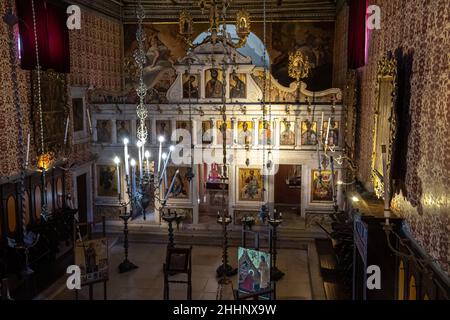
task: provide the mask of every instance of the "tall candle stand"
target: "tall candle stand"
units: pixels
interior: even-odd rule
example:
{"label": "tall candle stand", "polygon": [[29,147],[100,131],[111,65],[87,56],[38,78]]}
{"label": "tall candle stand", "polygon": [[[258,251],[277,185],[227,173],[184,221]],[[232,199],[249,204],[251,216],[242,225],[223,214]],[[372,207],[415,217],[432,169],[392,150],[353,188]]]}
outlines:
{"label": "tall candle stand", "polygon": [[[167,222],[168,226],[168,237],[169,241],[168,243],[168,247],[173,248],[174,246],[174,236],[173,223],[177,218],[177,213],[175,212],[172,213],[170,209],[167,209],[167,211],[163,211],[163,215],[161,216],[164,221]],[[162,210],[164,207],[164,206],[160,209]]]}
{"label": "tall candle stand", "polygon": [[[120,263],[119,268],[119,273],[124,273],[139,267],[129,261],[128,256],[128,250],[129,246],[128,237],[128,221],[133,214],[133,196],[131,192],[130,187],[128,180],[128,176],[126,177],[127,185],[127,192],[129,199],[128,201],[124,201],[123,202],[119,194],[119,203],[121,207],[124,207],[124,213],[118,216],[124,221],[124,227],[123,231],[124,235],[124,260]],[[129,214],[127,208],[131,203],[131,211]]]}
{"label": "tall candle stand", "polygon": [[220,278],[219,283],[226,284],[230,282],[230,281],[227,277],[237,274],[237,269],[228,264],[228,237],[227,228],[231,221],[231,217],[227,216],[226,217],[224,213],[222,216],[218,215],[217,223],[221,224],[223,233],[222,250],[222,263],[216,270],[216,275]]}
{"label": "tall candle stand", "polygon": [[273,281],[277,281],[281,279],[284,275],[284,273],[277,268],[277,230],[278,226],[284,221],[279,216],[274,213],[274,215],[268,219],[268,223],[269,223],[271,227],[270,240],[270,251],[272,259],[271,274],[271,280]]}

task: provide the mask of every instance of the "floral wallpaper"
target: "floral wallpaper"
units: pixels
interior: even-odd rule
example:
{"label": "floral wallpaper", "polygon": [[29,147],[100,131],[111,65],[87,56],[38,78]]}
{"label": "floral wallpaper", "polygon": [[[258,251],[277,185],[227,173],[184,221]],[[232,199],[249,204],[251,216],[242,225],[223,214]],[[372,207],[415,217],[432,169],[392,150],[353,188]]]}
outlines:
{"label": "floral wallpaper", "polygon": [[[110,90],[120,90],[122,82],[121,73],[122,38],[121,23],[82,9],[82,17],[81,30],[73,30],[69,31],[71,55],[71,72],[68,76],[70,86],[87,86],[91,85],[95,87]],[[30,116],[32,112],[31,83],[30,71],[20,70],[19,62],[17,66],[20,102],[22,107],[23,119],[17,119],[13,100],[13,87],[11,77],[11,67],[9,57],[9,49],[8,26],[0,20],[0,66],[2,71],[0,75],[1,88],[0,95],[0,146],[0,176],[12,176],[18,173],[19,168],[18,159],[18,143],[17,139],[19,120],[24,126],[25,148],[27,135],[31,131],[30,161],[32,166],[36,158],[34,136],[32,129]],[[91,159],[91,155],[88,142],[71,146],[67,153],[70,154],[69,163],[81,164]],[[0,1],[0,16],[3,16],[6,10],[6,1]],[[18,29],[15,27],[15,45],[17,45]],[[71,141],[73,130],[69,130],[69,141]],[[67,179],[69,185],[72,179]],[[69,126],[73,126],[73,120]]]}
{"label": "floral wallpaper", "polygon": [[405,218],[408,227],[417,241],[432,257],[438,261],[443,270],[450,272],[449,236],[450,232],[450,144],[448,143],[450,134],[450,61],[448,51],[450,44],[450,25],[448,21],[450,10],[447,0],[412,1],[396,0],[374,0],[371,4],[379,5],[382,13],[381,30],[372,30],[369,41],[368,64],[359,70],[361,78],[360,122],[356,136],[359,137],[359,150],[357,151],[358,177],[370,190],[371,186],[370,170],[372,146],[373,112],[375,106],[376,62],[388,51],[394,52],[399,49],[412,55],[411,93],[409,103],[409,119],[399,119],[411,122],[407,143],[405,191],[395,195],[392,204],[395,212]]}
{"label": "floral wallpaper", "polygon": [[[26,147],[26,138],[31,129],[30,120],[30,111],[29,107],[31,103],[30,78],[30,72],[21,70],[17,59],[17,71],[19,90],[19,98],[22,109],[23,119],[17,119],[13,97],[13,85],[11,75],[9,32],[9,26],[1,20],[0,23],[0,68],[2,71],[0,73],[0,115],[0,177],[8,176],[16,174],[20,168],[17,160],[18,154],[18,127],[21,122],[23,126],[23,134],[25,138],[24,142]],[[0,15],[2,18],[6,11],[6,1],[0,1]],[[17,44],[18,27],[15,28],[15,44]],[[30,154],[30,159],[34,158],[34,154]],[[29,149],[34,150],[34,148]]]}
{"label": "floral wallpaper", "polygon": [[70,30],[70,37],[71,65],[70,84],[76,86],[87,86],[91,85],[97,88],[107,90],[120,90],[122,86],[122,26],[120,22],[105,17],[86,10],[82,10],[81,21],[81,30]]}

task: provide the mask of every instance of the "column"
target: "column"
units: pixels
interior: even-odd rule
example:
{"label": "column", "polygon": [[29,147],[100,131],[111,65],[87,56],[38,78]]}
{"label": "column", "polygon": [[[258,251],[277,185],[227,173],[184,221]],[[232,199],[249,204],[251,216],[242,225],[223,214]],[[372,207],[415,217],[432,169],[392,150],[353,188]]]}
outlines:
{"label": "column", "polygon": [[111,119],[112,124],[111,127],[111,135],[112,137],[111,142],[114,144],[118,143],[119,144],[123,144],[123,141],[117,141],[117,134],[116,119]]}
{"label": "column", "polygon": [[253,146],[256,147],[258,146],[258,119],[256,118],[254,118],[252,119],[253,123]]}
{"label": "column", "polygon": [[219,134],[218,130],[219,130],[216,125],[215,119],[214,118],[210,118],[210,120],[212,123],[212,129],[213,133],[212,131],[213,137],[213,145],[217,145],[217,135]]}
{"label": "column", "polygon": [[235,146],[236,146],[238,137],[238,131],[237,129],[238,125],[235,117],[232,117],[231,120],[231,126],[233,127],[229,128],[232,130],[231,138],[232,136],[232,145]]}
{"label": "column", "polygon": [[154,145],[159,145],[159,143],[157,137],[156,130],[157,132],[156,124],[156,120],[154,116],[150,121],[151,123],[151,129],[149,133],[148,133],[151,138],[151,144]]}
{"label": "column", "polygon": [[[196,145],[200,145],[201,143],[201,141],[197,141],[198,137],[197,126],[197,121],[194,119],[192,119],[192,125],[191,123],[192,128],[191,132],[192,138],[192,142],[193,146],[191,147],[195,148]],[[201,126],[200,127],[201,129]]]}
{"label": "column", "polygon": [[171,130],[172,130],[169,141],[166,141],[166,146],[169,146],[176,143],[177,142],[176,127],[176,121],[177,120],[173,119],[171,121]]}
{"label": "column", "polygon": [[275,139],[275,144],[274,146],[279,148],[280,144],[280,120],[277,118],[274,119],[275,125],[274,135]]}
{"label": "column", "polygon": [[192,169],[195,176],[194,177],[191,181],[192,191],[192,195],[193,215],[193,224],[198,224],[199,222],[199,202],[198,200],[200,196],[199,191],[199,178],[198,173],[199,175],[198,165],[194,165]]}
{"label": "column", "polygon": [[299,123],[299,119],[295,119],[295,135],[296,139],[295,140],[295,144],[294,148],[301,148],[301,119]]}
{"label": "column", "polygon": [[228,179],[229,177],[228,182],[229,183],[228,190],[228,202],[229,212],[232,217],[232,218],[234,222],[234,209],[236,196],[235,195],[235,189],[236,191],[235,185],[236,167],[235,165],[231,165],[229,166]]}

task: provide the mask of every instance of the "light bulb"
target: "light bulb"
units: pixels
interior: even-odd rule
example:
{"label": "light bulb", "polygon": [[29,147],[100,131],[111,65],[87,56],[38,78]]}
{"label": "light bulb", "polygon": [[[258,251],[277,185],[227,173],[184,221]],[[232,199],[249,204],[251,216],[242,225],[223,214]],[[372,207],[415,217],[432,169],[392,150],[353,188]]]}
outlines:
{"label": "light bulb", "polygon": [[162,143],[166,140],[165,139],[164,136],[159,136],[158,139],[159,142]]}
{"label": "light bulb", "polygon": [[129,142],[128,138],[125,138],[124,137],[123,142],[125,145],[129,143]]}
{"label": "light bulb", "polygon": [[140,140],[139,141],[138,140],[136,144],[138,148],[141,148],[143,144],[142,143]]}
{"label": "light bulb", "polygon": [[147,151],[145,151],[144,155],[146,156],[144,157],[148,159],[150,157],[150,153],[147,149]]}
{"label": "light bulb", "polygon": [[359,198],[355,196],[352,196],[351,200],[354,202],[359,202]]}
{"label": "light bulb", "polygon": [[167,157],[167,154],[165,153],[164,152],[161,156],[164,161]]}
{"label": "light bulb", "polygon": [[169,148],[169,149],[172,153],[175,149],[175,148],[172,144]]}
{"label": "light bulb", "polygon": [[136,166],[136,160],[135,159],[131,159],[130,161],[130,165],[133,167]]}
{"label": "light bulb", "polygon": [[343,185],[343,181],[339,180],[337,181],[337,185]]}
{"label": "light bulb", "polygon": [[114,159],[114,162],[117,166],[120,162],[120,159],[117,155]]}

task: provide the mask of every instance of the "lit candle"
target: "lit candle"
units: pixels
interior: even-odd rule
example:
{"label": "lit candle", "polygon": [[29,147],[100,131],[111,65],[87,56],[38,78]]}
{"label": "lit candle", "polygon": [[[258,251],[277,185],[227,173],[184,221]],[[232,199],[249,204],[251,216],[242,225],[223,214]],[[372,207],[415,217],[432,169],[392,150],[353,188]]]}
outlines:
{"label": "lit candle", "polygon": [[128,144],[129,140],[126,138],[123,139],[124,147],[124,155],[125,167],[125,171],[127,179],[128,180],[129,175],[129,171],[128,154]]}
{"label": "lit candle", "polygon": [[173,178],[170,186],[168,190],[164,200],[166,201],[167,200],[169,196],[172,191],[176,178],[179,173],[179,170],[176,170],[176,171]]}
{"label": "lit candle", "polygon": [[92,133],[92,124],[90,114],[90,112],[88,108],[86,108],[86,112],[88,121],[89,128],[89,132]]}
{"label": "lit candle", "polygon": [[131,177],[132,183],[132,192],[134,195],[134,193],[136,189],[136,163],[135,159],[131,159],[130,162],[131,167],[132,171]]}
{"label": "lit candle", "polygon": [[161,184],[161,181],[164,175],[165,178],[166,184],[167,187],[167,176],[165,176],[167,165],[169,161],[171,154],[175,149],[175,147],[174,146],[170,146],[168,155],[164,154],[161,156],[163,156],[165,161],[164,164],[163,169],[161,175],[159,184]]}
{"label": "lit candle", "polygon": [[69,115],[67,118],[65,130],[64,139],[64,145],[66,144],[67,140],[68,133],[69,123]]}
{"label": "lit candle", "polygon": [[385,222],[387,226],[388,225],[389,225],[390,212],[389,195],[389,184],[387,174],[387,168],[386,149],[386,145],[381,145],[382,157],[383,180],[384,186],[384,216],[386,220]]}
{"label": "lit candle", "polygon": [[142,159],[141,158],[142,163],[144,161],[145,149],[145,142],[144,140],[140,142],[142,142],[142,149],[141,153]]}
{"label": "lit candle", "polygon": [[118,194],[120,197],[121,191],[120,174],[120,168],[119,166],[120,162],[120,158],[116,156],[114,159],[114,163],[116,164],[117,180],[117,186]]}
{"label": "lit candle", "polygon": [[166,153],[163,153],[161,156],[162,160],[164,160],[164,163],[163,169],[161,173],[160,174],[158,185],[159,186],[161,185],[163,178],[164,180],[164,175],[166,167],[166,163],[167,163],[165,160],[168,158]]}
{"label": "lit candle", "polygon": [[328,124],[327,129],[325,143],[325,149],[328,144],[328,140],[330,128],[331,122],[331,116],[328,120]]}
{"label": "lit candle", "polygon": [[147,173],[149,174],[150,172],[150,164],[149,160],[150,156],[150,152],[148,150],[143,154],[145,154],[146,164]]}
{"label": "lit candle", "polygon": [[159,136],[158,141],[159,139],[159,148],[158,165],[158,173],[160,172],[161,166],[162,149],[162,144],[164,141],[164,136]]}
{"label": "lit candle", "polygon": [[142,154],[142,142],[140,141],[137,142],[138,154],[138,160],[139,168],[140,180],[144,179],[143,178],[143,171]]}
{"label": "lit candle", "polygon": [[323,141],[323,132],[324,116],[324,112],[322,112],[321,116],[321,120],[320,135],[320,141]]}
{"label": "lit candle", "polygon": [[30,133],[28,133],[27,140],[27,147],[26,156],[25,167],[28,167],[29,159],[30,142]]}

